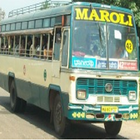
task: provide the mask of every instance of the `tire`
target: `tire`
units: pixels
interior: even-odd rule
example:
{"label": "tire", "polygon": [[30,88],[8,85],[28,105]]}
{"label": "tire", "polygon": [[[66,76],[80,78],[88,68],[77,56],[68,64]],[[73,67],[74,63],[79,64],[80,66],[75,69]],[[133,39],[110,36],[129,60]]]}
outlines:
{"label": "tire", "polygon": [[104,126],[107,134],[110,136],[115,136],[120,132],[122,124],[122,121],[117,121],[115,122],[104,122]]}
{"label": "tire", "polygon": [[66,135],[67,131],[67,129],[66,125],[67,121],[65,117],[64,116],[62,108],[62,104],[60,98],[60,97],[58,94],[55,98],[53,110],[53,122],[55,131],[58,135],[62,137]]}
{"label": "tire", "polygon": [[24,100],[19,98],[17,95],[15,84],[15,83],[13,80],[10,86],[10,104],[12,112],[21,112],[25,111],[26,104],[26,100],[25,102]]}

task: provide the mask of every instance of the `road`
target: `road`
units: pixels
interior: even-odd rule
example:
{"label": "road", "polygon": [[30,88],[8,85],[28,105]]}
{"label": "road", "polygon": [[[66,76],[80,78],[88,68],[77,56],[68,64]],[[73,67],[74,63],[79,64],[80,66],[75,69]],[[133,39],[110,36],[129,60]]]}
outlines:
{"label": "road", "polygon": [[[43,110],[39,109],[39,108],[29,104],[27,104],[27,108],[24,114],[13,114],[10,110],[10,104],[9,93],[6,92],[0,88],[0,139],[60,139],[60,137],[55,134],[53,127],[53,125],[49,123],[49,120],[50,114]],[[103,124],[75,124],[71,129],[71,130],[66,137],[70,139],[75,138],[80,139],[84,138],[85,139],[89,138],[94,139],[105,139],[109,138],[105,132],[104,127],[103,129]],[[119,139],[139,139],[140,137],[139,128],[140,130],[140,124],[136,121],[128,121],[123,123],[122,128],[119,134],[116,138]]]}

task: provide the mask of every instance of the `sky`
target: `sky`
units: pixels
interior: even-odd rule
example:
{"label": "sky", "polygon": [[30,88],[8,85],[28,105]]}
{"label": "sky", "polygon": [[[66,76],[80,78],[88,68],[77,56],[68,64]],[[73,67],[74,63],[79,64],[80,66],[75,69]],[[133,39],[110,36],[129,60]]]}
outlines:
{"label": "sky", "polygon": [[[4,12],[5,10],[6,16],[4,17],[8,17],[8,13],[13,10],[16,9],[24,7],[29,6],[33,4],[40,3],[38,2],[43,2],[46,0],[0,0],[0,7]],[[67,1],[65,0],[60,0],[63,1]],[[59,0],[54,0],[57,1]]]}

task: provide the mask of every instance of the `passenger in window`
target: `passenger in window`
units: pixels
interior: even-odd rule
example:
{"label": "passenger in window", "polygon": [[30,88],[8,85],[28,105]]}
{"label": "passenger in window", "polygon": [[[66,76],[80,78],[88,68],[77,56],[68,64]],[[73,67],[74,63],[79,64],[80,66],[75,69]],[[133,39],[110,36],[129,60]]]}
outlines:
{"label": "passenger in window", "polygon": [[34,42],[35,43],[31,45],[30,50],[30,56],[33,57],[38,57],[38,52],[40,52],[39,48],[41,47],[38,45],[38,39],[39,38],[35,37]]}
{"label": "passenger in window", "polygon": [[14,54],[17,55],[18,55],[19,49],[19,37],[16,37],[15,42],[15,49]]}
{"label": "passenger in window", "polygon": [[8,52],[9,54],[13,54],[13,45],[14,41],[13,36],[8,37],[10,38],[10,41],[8,47]]}
{"label": "passenger in window", "polygon": [[32,44],[32,39],[29,37],[28,36],[27,43],[26,56],[29,57],[30,49],[30,48]]}
{"label": "passenger in window", "polygon": [[115,54],[114,54],[113,58],[117,58],[128,59],[128,54],[126,50],[124,49],[123,45],[118,44],[116,48]]}
{"label": "passenger in window", "polygon": [[41,51],[40,46],[40,38],[37,38],[36,41],[35,50],[36,56],[35,57],[39,58],[40,56],[40,49]]}
{"label": "passenger in window", "polygon": [[5,43],[4,50],[4,54],[7,54],[8,52],[8,43]]}
{"label": "passenger in window", "polygon": [[42,45],[43,57],[45,60],[47,57],[47,49],[48,41],[46,37],[44,37],[42,41]]}
{"label": "passenger in window", "polygon": [[1,53],[3,53],[4,47],[4,43],[1,43]]}
{"label": "passenger in window", "polygon": [[24,56],[25,54],[25,38],[22,38],[21,41],[21,43],[19,47],[19,54],[20,56]]}
{"label": "passenger in window", "polygon": [[52,60],[53,48],[53,35],[51,35],[50,43],[49,54],[49,58],[47,59]]}
{"label": "passenger in window", "polygon": [[49,60],[53,59],[52,58],[52,53],[53,49],[52,44],[49,49]]}

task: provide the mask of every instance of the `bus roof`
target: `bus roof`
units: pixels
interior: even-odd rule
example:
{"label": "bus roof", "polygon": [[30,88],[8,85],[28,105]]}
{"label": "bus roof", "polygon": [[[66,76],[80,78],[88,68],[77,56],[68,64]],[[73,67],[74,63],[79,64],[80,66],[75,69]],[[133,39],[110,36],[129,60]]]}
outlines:
{"label": "bus roof", "polygon": [[50,17],[57,16],[66,14],[70,14],[72,10],[72,7],[75,6],[92,6],[92,8],[97,7],[111,9],[118,10],[129,13],[132,13],[132,11],[128,9],[115,6],[109,5],[105,5],[100,3],[96,3],[82,2],[74,2],[72,3],[67,4],[69,5],[58,6],[60,7],[49,8],[42,10],[35,11],[30,13],[23,14],[12,17],[10,17],[6,19],[2,20],[0,24],[2,25],[5,24],[16,22],[26,21],[33,20],[41,18],[46,18],[52,16]]}

